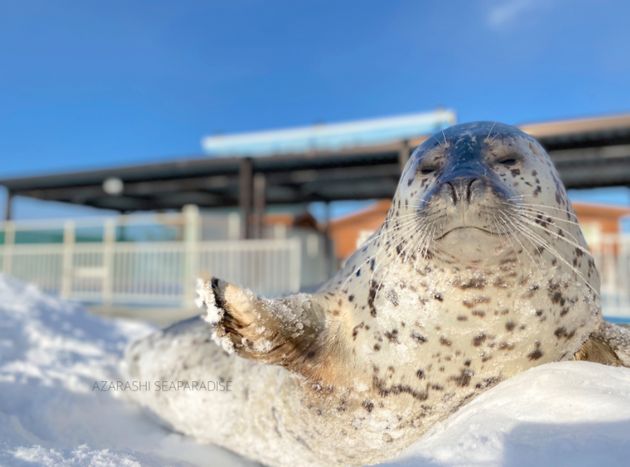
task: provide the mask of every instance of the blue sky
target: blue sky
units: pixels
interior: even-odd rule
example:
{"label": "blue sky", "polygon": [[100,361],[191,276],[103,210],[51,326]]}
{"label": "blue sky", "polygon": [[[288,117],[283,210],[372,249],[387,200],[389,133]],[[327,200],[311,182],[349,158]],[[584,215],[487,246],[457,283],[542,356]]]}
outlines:
{"label": "blue sky", "polygon": [[456,109],[460,121],[487,119],[516,123],[630,111],[630,27],[630,2],[606,0],[592,1],[571,0],[391,1],[178,1],[64,1],[0,0],[0,177],[155,160],[200,153],[200,137],[217,132],[233,132],[424,111],[440,106]]}

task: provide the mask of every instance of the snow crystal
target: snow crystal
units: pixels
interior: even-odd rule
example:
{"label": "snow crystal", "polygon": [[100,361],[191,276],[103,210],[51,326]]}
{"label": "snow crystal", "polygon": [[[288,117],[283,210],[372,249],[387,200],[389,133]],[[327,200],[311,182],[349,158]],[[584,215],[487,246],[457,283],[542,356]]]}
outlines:
{"label": "snow crystal", "polygon": [[214,294],[210,282],[198,279],[197,284],[197,292],[198,296],[196,300],[197,307],[201,308],[205,305],[206,309],[206,313],[202,318],[211,325],[215,325],[220,322],[224,314],[224,310],[217,306],[216,305]]}
{"label": "snow crystal", "polygon": [[261,340],[256,341],[253,346],[255,351],[259,353],[266,353],[270,351],[272,349],[273,345],[271,341],[265,339],[261,339]]}
{"label": "snow crystal", "polygon": [[218,335],[217,330],[215,329],[211,332],[211,337],[215,343],[217,343],[223,350],[229,354],[234,353],[234,345],[231,339],[226,335]]}

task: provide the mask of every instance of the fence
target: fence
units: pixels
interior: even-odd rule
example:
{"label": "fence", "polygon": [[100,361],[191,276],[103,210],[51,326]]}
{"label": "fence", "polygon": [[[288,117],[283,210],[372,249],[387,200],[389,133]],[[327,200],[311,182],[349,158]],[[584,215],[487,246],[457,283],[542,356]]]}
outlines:
{"label": "fence", "polygon": [[630,321],[630,233],[620,235],[603,235],[595,241],[591,241],[590,247],[601,278],[601,300],[604,313],[608,316],[622,318]]}
{"label": "fence", "polygon": [[91,245],[18,245],[0,247],[0,256],[2,260],[2,271],[23,280],[34,283],[46,291],[70,299],[109,306],[120,305],[192,306],[195,294],[193,289],[197,275],[211,274],[247,287],[259,293],[272,296],[300,290],[301,257],[299,239],[271,240],[221,241],[198,242],[192,248],[180,242],[166,242],[139,244]]}
{"label": "fence", "polygon": [[[5,223],[1,230],[2,240],[0,247],[0,271],[26,281],[34,283],[47,292],[69,299],[107,307],[126,306],[193,308],[195,279],[204,275],[213,275],[249,288],[260,294],[271,296],[298,291],[303,284],[303,276],[304,247],[299,236],[294,237],[253,240],[203,240],[209,222],[193,209],[180,214],[152,216],[124,216],[116,219],[69,221],[61,225],[48,222]],[[234,231],[233,216],[225,216],[225,224]],[[324,281],[322,274],[309,280]],[[209,219],[220,225],[220,219]]]}

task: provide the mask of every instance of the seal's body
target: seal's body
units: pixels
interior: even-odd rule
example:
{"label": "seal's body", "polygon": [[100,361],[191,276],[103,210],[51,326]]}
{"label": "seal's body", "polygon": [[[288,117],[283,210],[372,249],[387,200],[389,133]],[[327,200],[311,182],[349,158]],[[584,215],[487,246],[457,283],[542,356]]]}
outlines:
{"label": "seal's body", "polygon": [[200,297],[208,312],[205,320],[188,321],[137,343],[128,354],[131,376],[142,379],[231,381],[230,392],[144,393],[138,398],[176,428],[203,441],[219,444],[258,461],[273,465],[364,464],[387,459],[420,437],[422,433],[476,395],[504,379],[533,366],[578,357],[623,364],[626,338],[618,329],[614,346],[607,341],[598,303],[599,278],[563,186],[546,152],[536,140],[513,127],[484,122],[454,126],[432,137],[415,150],[404,170],[384,225],[347,262],[337,274],[317,292],[268,301],[217,279],[201,284]]}

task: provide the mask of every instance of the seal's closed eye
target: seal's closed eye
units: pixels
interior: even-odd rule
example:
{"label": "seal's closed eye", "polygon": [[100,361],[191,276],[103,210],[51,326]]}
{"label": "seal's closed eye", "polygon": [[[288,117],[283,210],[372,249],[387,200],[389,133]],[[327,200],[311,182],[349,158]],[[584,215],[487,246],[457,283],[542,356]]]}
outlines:
{"label": "seal's closed eye", "polygon": [[508,156],[498,160],[497,163],[498,163],[505,166],[510,166],[514,165],[519,161],[513,156]]}
{"label": "seal's closed eye", "polygon": [[433,173],[437,171],[437,167],[434,165],[425,165],[421,167],[420,168],[420,173],[424,175],[432,174]]}

